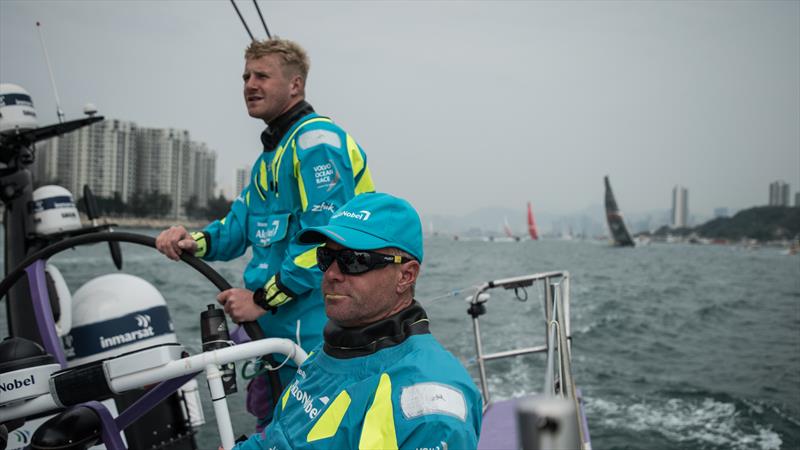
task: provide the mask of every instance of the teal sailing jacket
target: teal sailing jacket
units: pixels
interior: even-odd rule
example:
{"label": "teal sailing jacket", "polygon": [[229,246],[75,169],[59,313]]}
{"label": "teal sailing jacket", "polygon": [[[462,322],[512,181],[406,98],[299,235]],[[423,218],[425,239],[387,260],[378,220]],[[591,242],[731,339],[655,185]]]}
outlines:
{"label": "teal sailing jacket", "polygon": [[258,321],[268,337],[288,338],[299,343],[307,352],[321,341],[321,331],[326,320],[321,292],[321,273],[316,266],[316,245],[301,245],[292,239],[299,230],[312,226],[325,225],[334,211],[357,194],[375,191],[365,154],[352,137],[328,118],[311,113],[298,120],[284,135],[276,150],[262,153],[253,165],[249,184],[236,199],[226,217],[209,224],[202,232],[192,233],[198,244],[197,256],[209,261],[233,259],[242,255],[251,247],[252,255],[243,275],[245,286],[252,291],[263,287],[274,275],[279,274],[281,284],[294,294],[293,299],[272,313],[263,314]]}
{"label": "teal sailing jacket", "polygon": [[298,370],[294,379],[283,392],[272,421],[266,430],[237,445],[236,450],[287,449],[473,449],[477,447],[482,415],[482,400],[479,392],[463,366],[428,333],[409,337],[402,343],[365,356],[343,359],[331,357],[319,346]]}

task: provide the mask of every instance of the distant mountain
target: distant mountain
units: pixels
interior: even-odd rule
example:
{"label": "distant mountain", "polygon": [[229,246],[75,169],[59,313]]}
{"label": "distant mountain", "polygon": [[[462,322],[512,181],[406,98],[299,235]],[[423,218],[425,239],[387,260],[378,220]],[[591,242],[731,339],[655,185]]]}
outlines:
{"label": "distant mountain", "polygon": [[[503,225],[506,218],[512,231],[521,236],[527,234],[526,213],[525,205],[521,205],[519,209],[503,207],[484,207],[466,214],[449,216],[438,214],[422,217],[425,233],[435,232],[445,234],[457,234],[465,236],[504,236]],[[604,206],[598,203],[570,213],[553,213],[534,209],[535,218],[540,234],[544,236],[582,236],[591,237],[608,235]],[[629,230],[633,234],[667,233],[680,235],[682,232],[669,228],[671,221],[671,211],[667,209],[655,209],[647,211],[629,212],[622,209],[623,215]],[[722,226],[728,222],[724,218],[711,220],[696,228],[689,227],[685,229],[687,235],[696,232],[700,233],[701,227],[711,227]],[[758,216],[769,215],[758,207],[735,214],[734,218],[747,211],[759,210],[740,216],[746,218],[751,214]],[[699,223],[709,218],[699,214],[691,214],[691,223]],[[702,228],[703,232],[713,234],[717,228]],[[755,220],[746,219],[754,225]],[[787,230],[792,228],[783,227]]]}
{"label": "distant mountain", "polygon": [[[429,215],[422,218],[425,231],[447,234],[457,234],[467,236],[503,236],[503,223],[507,219],[511,230],[520,235],[527,235],[526,210],[523,204],[519,209],[500,207],[487,207],[478,209],[467,214],[455,216]],[[544,236],[604,236],[608,233],[603,206],[599,203],[571,213],[551,213],[534,209],[535,220],[540,233]],[[632,232],[651,231],[668,222],[670,214],[666,209],[624,216]]]}
{"label": "distant mountain", "polygon": [[476,210],[464,215],[445,216],[436,214],[422,217],[423,227],[427,233],[432,231],[439,233],[466,235],[495,235],[499,236],[503,234],[502,228],[505,218],[508,218],[509,224],[512,230],[523,230],[525,210],[517,211],[509,208],[495,207],[487,207]]}

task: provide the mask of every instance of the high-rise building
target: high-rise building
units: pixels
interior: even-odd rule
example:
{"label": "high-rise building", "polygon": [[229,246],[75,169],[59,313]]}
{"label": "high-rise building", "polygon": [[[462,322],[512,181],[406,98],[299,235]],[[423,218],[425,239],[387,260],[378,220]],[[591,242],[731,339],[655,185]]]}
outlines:
{"label": "high-rise building", "polygon": [[187,130],[136,127],[136,123],[117,120],[106,120],[47,141],[37,146],[36,159],[32,169],[37,185],[48,184],[59,184],[71,191],[76,199],[82,197],[83,185],[88,184],[97,196],[109,198],[118,194],[125,203],[129,202],[135,193],[147,193],[158,192],[169,196],[172,203],[170,216],[183,217],[186,213],[185,209],[188,199],[195,197],[197,208],[205,207],[214,193],[216,172],[216,154],[203,143],[191,141]]}
{"label": "high-rise building", "polygon": [[117,192],[123,201],[128,201],[135,190],[136,184],[136,171],[134,141],[136,125],[131,122],[116,120],[106,120],[49,140],[38,146],[36,160],[32,169],[38,185],[56,183],[70,190],[76,199],[82,196],[83,186],[88,184],[96,196],[112,198]]}
{"label": "high-rise building", "polygon": [[800,207],[800,191],[797,191],[795,195],[795,204],[794,202],[795,207]]}
{"label": "high-rise building", "polygon": [[729,217],[729,212],[727,207],[720,207],[714,209],[714,218]]}
{"label": "high-rise building", "polygon": [[234,190],[233,195],[234,197],[239,195],[249,183],[249,179],[250,169],[245,167],[246,168],[238,168],[235,170],[234,185]]}
{"label": "high-rise building", "polygon": [[189,198],[184,198],[188,176],[183,177],[184,157],[188,159],[189,151],[189,132],[184,130],[155,128],[141,128],[136,135],[136,142],[139,158],[138,186],[141,193],[156,193],[168,195],[172,199],[171,216],[179,216],[183,204]]}
{"label": "high-rise building", "polygon": [[171,212],[174,217],[186,216],[186,204],[194,196],[196,207],[206,207],[215,189],[216,154],[208,149],[205,144],[191,141],[188,130],[168,129],[142,128],[137,135],[137,147],[140,157],[140,175],[139,179],[141,192],[167,194],[172,200]]}
{"label": "high-rise building", "polygon": [[769,189],[769,206],[782,206],[789,207],[790,189],[789,184],[781,180],[777,180],[770,184]]}
{"label": "high-rise building", "polygon": [[35,160],[30,170],[31,170],[36,186],[52,184],[62,185],[65,183],[57,178],[59,149],[59,140],[57,137],[40,142],[36,144]]}
{"label": "high-rise building", "polygon": [[680,185],[676,185],[673,189],[672,194],[672,228],[680,228],[688,226],[688,190]]}
{"label": "high-rise building", "polygon": [[196,164],[193,172],[195,176],[192,186],[193,191],[197,196],[198,207],[206,207],[209,200],[213,198],[216,185],[216,153],[208,149],[205,143],[192,142],[193,148],[193,153],[196,159]]}

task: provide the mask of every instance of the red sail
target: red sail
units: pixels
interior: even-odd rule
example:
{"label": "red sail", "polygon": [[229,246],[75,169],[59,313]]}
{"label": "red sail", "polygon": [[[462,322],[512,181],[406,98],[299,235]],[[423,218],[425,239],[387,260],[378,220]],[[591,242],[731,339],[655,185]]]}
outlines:
{"label": "red sail", "polygon": [[528,218],[527,216],[528,224],[528,228],[529,234],[532,240],[538,240],[538,234],[533,215],[531,203],[529,201],[527,205],[528,207]]}

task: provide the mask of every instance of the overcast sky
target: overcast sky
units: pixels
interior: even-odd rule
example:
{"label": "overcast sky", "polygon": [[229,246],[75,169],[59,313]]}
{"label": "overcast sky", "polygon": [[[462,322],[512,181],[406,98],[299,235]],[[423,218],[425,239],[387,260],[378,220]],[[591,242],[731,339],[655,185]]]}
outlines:
{"label": "overcast sky", "polygon": [[[609,174],[621,209],[626,212],[669,208],[674,184],[687,186],[691,213],[708,214],[716,207],[743,208],[767,203],[769,182],[780,179],[791,183],[792,197],[800,188],[800,1],[713,2],[479,2],[278,2],[259,0],[271,33],[299,41],[309,52],[312,64],[306,94],[318,112],[340,123],[365,148],[378,189],[408,198],[423,214],[462,214],[488,205],[521,209],[529,199],[539,212],[570,212],[603,202],[603,175]],[[250,166],[261,150],[258,136],[264,124],[247,116],[242,97],[243,50],[249,40],[229,1],[32,1],[0,0],[0,81],[23,85],[32,95],[43,125],[56,122],[55,103],[35,25],[40,20],[66,118],[80,118],[83,104],[93,102],[105,117],[133,121],[142,126],[182,128],[218,153],[218,184],[229,187],[236,167]],[[258,37],[266,37],[251,0],[236,2]]]}

